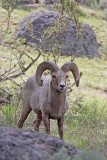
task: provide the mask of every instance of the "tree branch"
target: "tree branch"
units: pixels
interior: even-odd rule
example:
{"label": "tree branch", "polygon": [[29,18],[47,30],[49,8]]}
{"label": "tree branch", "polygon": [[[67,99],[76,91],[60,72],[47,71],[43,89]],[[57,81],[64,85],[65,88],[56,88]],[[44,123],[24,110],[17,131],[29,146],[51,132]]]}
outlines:
{"label": "tree branch", "polygon": [[37,61],[41,54],[40,51],[36,59],[32,60],[32,61],[27,67],[22,70],[23,71],[19,73],[5,78],[0,78],[0,82],[8,80],[19,77],[20,76],[24,74],[33,64]]}
{"label": "tree branch", "polygon": [[11,103],[7,100],[2,98],[0,100],[0,104],[3,103]]}

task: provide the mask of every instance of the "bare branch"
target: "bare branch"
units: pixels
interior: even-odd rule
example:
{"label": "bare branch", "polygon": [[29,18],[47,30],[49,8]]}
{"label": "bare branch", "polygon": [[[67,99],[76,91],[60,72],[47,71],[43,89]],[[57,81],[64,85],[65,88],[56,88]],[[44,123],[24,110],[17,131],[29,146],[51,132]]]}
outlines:
{"label": "bare branch", "polygon": [[11,103],[7,100],[2,98],[0,100],[0,104],[3,103]]}
{"label": "bare branch", "polygon": [[16,78],[22,75],[35,63],[41,55],[40,51],[36,59],[32,60],[32,61],[27,67],[22,70],[23,71],[19,73],[5,78],[0,78],[0,82],[8,80],[15,78]]}
{"label": "bare branch", "polygon": [[8,91],[0,87],[0,91],[1,90],[8,94],[10,98],[12,95],[13,94],[8,93]]}

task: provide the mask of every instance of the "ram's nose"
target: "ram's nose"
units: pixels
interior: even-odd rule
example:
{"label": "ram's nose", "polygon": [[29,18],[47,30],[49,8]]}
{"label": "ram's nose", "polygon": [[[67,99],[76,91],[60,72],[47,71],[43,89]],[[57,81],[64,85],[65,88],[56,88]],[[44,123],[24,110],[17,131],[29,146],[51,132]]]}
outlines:
{"label": "ram's nose", "polygon": [[61,91],[63,91],[65,89],[65,85],[66,84],[62,83],[58,85],[60,86],[57,88]]}
{"label": "ram's nose", "polygon": [[60,84],[60,87],[63,88],[65,87],[65,84]]}

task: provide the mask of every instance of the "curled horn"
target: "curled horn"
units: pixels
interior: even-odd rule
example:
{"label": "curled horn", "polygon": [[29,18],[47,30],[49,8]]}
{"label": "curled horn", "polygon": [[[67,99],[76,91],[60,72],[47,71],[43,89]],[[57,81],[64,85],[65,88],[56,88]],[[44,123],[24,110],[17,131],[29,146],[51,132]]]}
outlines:
{"label": "curled horn", "polygon": [[73,74],[77,88],[79,85],[79,81],[80,75],[79,77],[79,72],[78,68],[76,64],[72,62],[68,62],[64,64],[61,68],[62,71],[66,72],[71,71]]}
{"label": "curled horn", "polygon": [[36,79],[37,84],[40,86],[42,86],[43,82],[43,80],[41,80],[42,73],[46,70],[49,70],[53,72],[57,72],[59,69],[55,63],[46,61],[47,62],[42,62],[37,68],[35,77]]}

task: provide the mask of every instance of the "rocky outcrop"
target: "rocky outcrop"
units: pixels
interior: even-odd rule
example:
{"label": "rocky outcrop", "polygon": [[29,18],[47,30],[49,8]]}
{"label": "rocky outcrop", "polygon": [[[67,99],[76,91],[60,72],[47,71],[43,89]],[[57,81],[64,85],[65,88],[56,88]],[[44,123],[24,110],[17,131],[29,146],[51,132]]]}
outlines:
{"label": "rocky outcrop", "polygon": [[66,148],[67,151],[69,156],[71,157],[76,153],[79,151],[79,150],[69,145],[63,141],[59,139],[42,133],[34,131],[28,130],[22,130],[14,128],[10,128],[0,127],[0,160],[47,160],[51,157],[63,147]]}
{"label": "rocky outcrop", "polygon": [[[66,29],[67,30],[63,32],[65,33],[61,35],[60,36],[58,39],[58,43],[61,44],[63,40],[63,42],[62,53],[65,54],[69,55],[73,55],[77,54],[77,48],[78,48],[80,57],[81,56],[96,57],[99,57],[98,46],[96,37],[95,33],[91,27],[88,25],[84,24],[83,23],[81,27],[84,32],[82,37],[80,40],[79,45],[79,49],[78,46],[78,40],[76,26],[75,24],[71,22]],[[45,30],[49,27],[54,23],[58,16],[58,12],[53,11],[43,10],[44,11],[37,12],[27,16],[27,17],[23,19],[19,25],[18,31],[17,33],[17,37],[23,37],[26,39],[26,43],[30,42],[35,43],[39,46],[41,45],[42,46],[43,41],[38,41],[38,39],[42,39],[42,36]],[[45,43],[46,49],[50,49],[49,48],[45,41]],[[36,40],[35,38],[36,35]]]}

